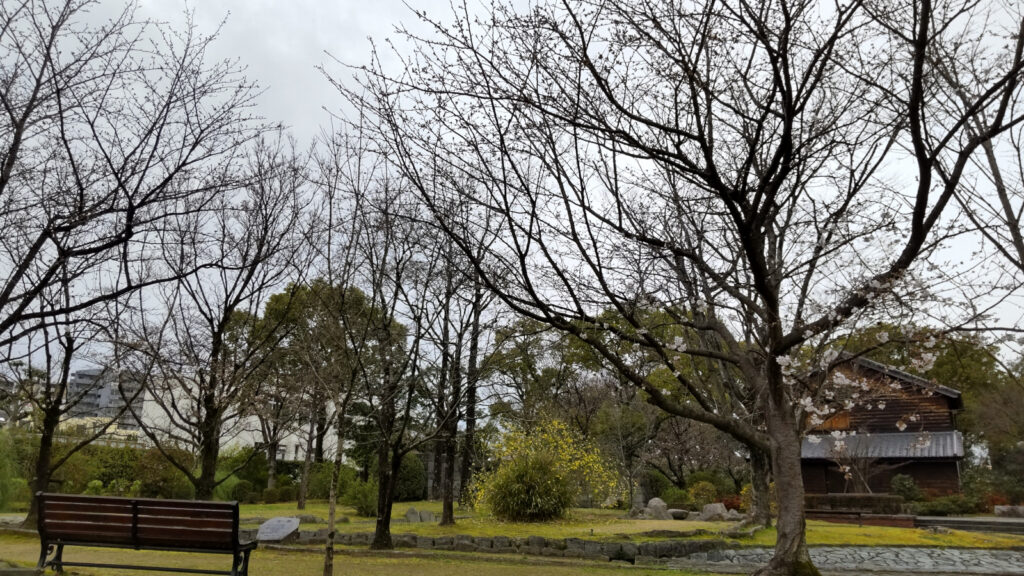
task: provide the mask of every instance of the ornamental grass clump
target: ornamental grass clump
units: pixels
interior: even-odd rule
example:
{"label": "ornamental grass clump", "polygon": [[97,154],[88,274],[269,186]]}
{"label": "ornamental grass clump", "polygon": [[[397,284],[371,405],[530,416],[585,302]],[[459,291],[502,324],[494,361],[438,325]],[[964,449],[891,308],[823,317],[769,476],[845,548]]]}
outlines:
{"label": "ornamental grass clump", "polygon": [[497,466],[477,478],[475,504],[489,510],[498,520],[536,522],[561,518],[579,500],[606,502],[619,490],[618,476],[604,460],[595,446],[578,438],[561,421],[548,422],[529,432],[517,429],[507,432],[495,448]]}

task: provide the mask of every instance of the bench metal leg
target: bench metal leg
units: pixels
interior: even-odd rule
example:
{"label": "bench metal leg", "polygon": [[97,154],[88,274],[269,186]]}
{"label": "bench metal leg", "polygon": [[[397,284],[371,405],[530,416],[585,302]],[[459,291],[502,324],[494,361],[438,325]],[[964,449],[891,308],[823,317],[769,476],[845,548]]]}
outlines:
{"label": "bench metal leg", "polygon": [[239,576],[248,576],[248,566],[249,562],[250,550],[246,550],[244,553],[241,575]]}
{"label": "bench metal leg", "polygon": [[[39,559],[37,563],[37,569],[44,570],[47,566],[51,566],[57,574],[63,574],[63,567],[62,556],[64,544],[53,544],[45,542],[41,542],[41,550]],[[53,558],[49,560],[46,558],[53,553]]]}
{"label": "bench metal leg", "polygon": [[63,566],[62,557],[64,546],[64,544],[58,544],[57,547],[56,553],[51,563],[54,569],[57,574],[63,574]]}
{"label": "bench metal leg", "polygon": [[41,570],[45,568],[48,555],[55,550],[53,546],[44,540],[40,542],[41,546],[41,550],[39,558],[37,565],[37,569]]}

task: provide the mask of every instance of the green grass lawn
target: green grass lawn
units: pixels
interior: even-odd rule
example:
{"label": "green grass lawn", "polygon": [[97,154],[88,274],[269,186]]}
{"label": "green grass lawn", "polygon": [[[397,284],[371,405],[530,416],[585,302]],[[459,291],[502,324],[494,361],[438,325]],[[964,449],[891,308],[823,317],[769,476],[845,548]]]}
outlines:
{"label": "green grass lawn", "polygon": [[[659,530],[680,531],[702,529],[717,532],[729,527],[730,523],[638,520],[623,518],[622,510],[574,509],[566,519],[548,523],[506,523],[472,511],[458,510],[455,516],[460,517],[455,526],[442,527],[434,523],[406,523],[403,516],[409,507],[440,513],[440,502],[397,503],[393,511],[392,532],[432,536],[464,534],[475,536],[503,536],[514,537],[541,536],[551,538],[580,538],[592,540],[629,540],[638,541],[656,539],[642,533]],[[953,531],[948,534],[936,534],[920,529],[850,525],[808,520],[808,541],[810,545],[907,546],[986,548],[1007,548],[1024,547],[1024,535],[1018,535]],[[241,518],[266,518],[298,514],[293,503],[242,505]],[[339,532],[373,532],[374,520],[356,517],[352,508],[342,507],[340,513],[350,518],[350,522],[338,525]],[[773,529],[759,531],[753,538],[736,541],[740,545],[773,546],[776,535]],[[303,513],[326,518],[327,506],[325,502],[311,502]],[[316,528],[323,524],[304,524],[303,528]]]}
{"label": "green grass lawn", "polygon": [[[394,507],[392,515],[393,521],[391,528],[393,533],[409,533],[428,536],[443,536],[461,534],[484,537],[503,536],[514,537],[541,536],[551,538],[582,538],[594,540],[621,540],[626,538],[637,539],[640,533],[655,530],[694,530],[700,528],[716,532],[729,527],[730,523],[716,522],[643,521],[622,518],[622,510],[574,509],[566,519],[544,523],[508,523],[499,521],[490,516],[463,510],[456,510],[457,522],[455,526],[440,526],[435,523],[409,523],[405,521],[405,513],[411,507],[421,510],[429,510],[440,516],[441,503],[424,501],[398,504]],[[327,503],[311,501],[304,512],[297,511],[294,503],[242,505],[240,512],[243,526],[256,526],[253,522],[246,523],[246,519],[309,514],[325,519],[327,515]],[[349,518],[349,522],[337,525],[338,532],[373,532],[375,519],[357,517],[351,508],[341,506],[339,513]],[[303,528],[318,528],[326,525],[321,523],[303,524]]]}
{"label": "green grass lawn", "polygon": [[[418,554],[398,552],[373,555],[343,551],[335,559],[335,574],[358,574],[362,576],[395,576],[409,574],[421,576],[450,576],[454,574],[472,574],[476,576],[655,576],[664,576],[666,570],[655,568],[639,568],[627,565],[578,561],[556,561],[514,556],[481,555],[450,553]],[[227,569],[231,559],[225,556],[169,552],[70,547],[65,550],[64,560],[100,563],[121,562],[142,565],[146,564],[198,569]],[[272,550],[256,550],[250,561],[250,576],[320,576],[322,572],[322,556],[312,552],[288,552]],[[18,535],[0,534],[0,558],[24,566],[33,566],[38,556],[39,544],[36,538]],[[100,576],[138,575],[145,572],[108,569],[74,569],[76,573]],[[673,576],[715,576],[708,573],[673,571]]]}

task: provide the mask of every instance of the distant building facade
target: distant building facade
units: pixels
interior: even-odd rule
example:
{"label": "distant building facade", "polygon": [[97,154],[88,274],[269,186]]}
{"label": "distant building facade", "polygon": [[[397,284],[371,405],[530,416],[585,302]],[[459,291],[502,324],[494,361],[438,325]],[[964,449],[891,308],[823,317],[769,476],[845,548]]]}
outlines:
{"label": "distant building facade", "polygon": [[856,379],[867,386],[863,399],[850,408],[836,414],[812,430],[802,442],[801,469],[806,492],[813,494],[857,492],[889,492],[892,477],[897,474],[910,475],[921,489],[936,494],[956,493],[960,491],[960,467],[964,454],[963,436],[957,428],[957,415],[964,407],[959,390],[939,385],[890,366],[857,357],[838,370],[847,378]]}
{"label": "distant building facade", "polygon": [[[142,387],[142,383],[136,379],[128,377],[123,373],[119,376],[112,370],[99,368],[78,370],[71,375],[65,400],[69,406],[68,418],[79,419],[87,419],[92,418],[108,420],[120,416],[117,424],[119,429],[128,430],[139,430],[139,425],[133,413],[142,415],[146,394]],[[124,409],[130,400],[132,409]]]}

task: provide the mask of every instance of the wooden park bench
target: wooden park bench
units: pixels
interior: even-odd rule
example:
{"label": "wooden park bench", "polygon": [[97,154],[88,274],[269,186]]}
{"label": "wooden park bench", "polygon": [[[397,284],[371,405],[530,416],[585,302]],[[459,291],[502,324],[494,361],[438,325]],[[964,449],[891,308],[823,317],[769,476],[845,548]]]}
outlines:
{"label": "wooden park bench", "polygon": [[[107,497],[38,493],[38,529],[41,545],[38,569],[51,567],[60,574],[65,566],[175,572],[180,573],[247,575],[249,554],[257,546],[256,542],[239,542],[239,511],[237,502],[216,502]],[[207,553],[232,555],[231,570],[207,570],[108,563],[69,562],[63,559],[64,546],[85,546]]]}

